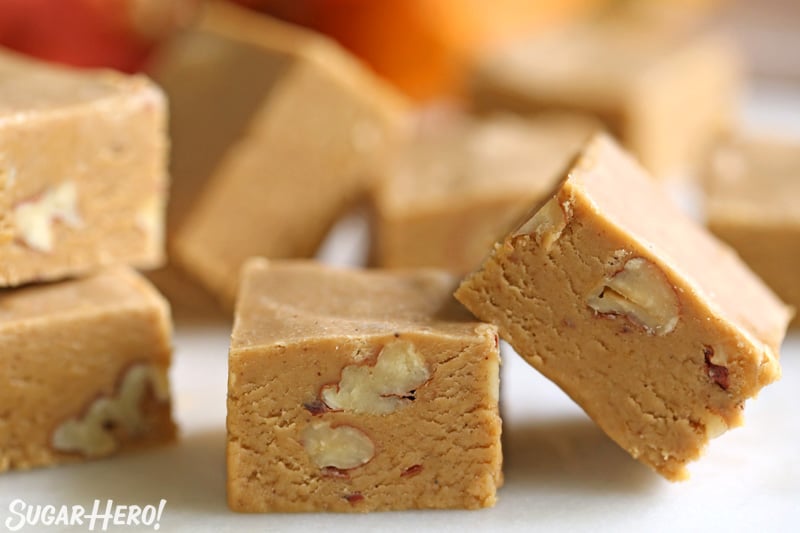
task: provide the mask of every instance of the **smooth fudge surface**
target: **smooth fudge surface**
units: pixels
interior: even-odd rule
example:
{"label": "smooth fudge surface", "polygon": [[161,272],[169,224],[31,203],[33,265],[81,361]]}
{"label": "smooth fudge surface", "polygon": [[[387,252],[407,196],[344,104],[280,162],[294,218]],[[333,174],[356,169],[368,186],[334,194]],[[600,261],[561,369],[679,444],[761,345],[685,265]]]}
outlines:
{"label": "smooth fudge surface", "polygon": [[[797,269],[800,264],[800,212],[797,206],[800,195],[800,141],[791,139],[763,138],[751,137],[737,139],[719,147],[712,156],[707,175],[707,220],[710,230],[721,239],[733,247],[751,268],[785,301],[800,310],[800,276]],[[796,313],[793,325],[800,323]]]}
{"label": "smooth fudge surface", "polygon": [[81,279],[0,291],[0,471],[31,468],[105,457],[120,452],[172,441],[176,427],[172,421],[167,376],[171,354],[171,325],[167,303],[143,277],[128,268],[114,268]]}
{"label": "smooth fudge surface", "polygon": [[478,110],[505,110],[524,113],[552,110],[582,112],[595,116],[631,150],[645,167],[660,177],[672,177],[696,166],[716,139],[730,130],[734,120],[740,85],[738,54],[725,37],[712,32],[698,32],[686,25],[623,18],[619,19],[602,19],[556,31],[509,46],[488,54],[475,68],[471,81],[473,103]]}
{"label": "smooth fudge surface", "polygon": [[87,274],[103,267],[126,264],[142,268],[158,267],[163,261],[163,228],[167,181],[166,103],[162,92],[146,78],[103,71],[78,70],[41,63],[0,51],[0,255],[0,286],[4,287]]}
{"label": "smooth fudge surface", "polygon": [[154,66],[156,79],[162,80],[175,108],[173,125],[175,190],[173,250],[179,264],[231,308],[234,301],[239,267],[249,256],[311,257],[337,218],[367,193],[374,171],[405,122],[406,101],[329,39],[239,7],[211,2],[198,24],[176,39]]}
{"label": "smooth fudge surface", "polygon": [[499,353],[495,326],[476,322],[452,297],[455,280],[442,272],[429,270],[387,272],[342,270],[303,262],[270,262],[255,258],[244,269],[229,357],[228,430],[228,501],[232,510],[244,512],[330,511],[345,512],[434,508],[478,508],[494,505],[496,489],[502,480],[500,438],[501,424],[498,412]]}
{"label": "smooth fudge surface", "polygon": [[551,191],[586,139],[599,125],[595,122],[581,117],[565,115],[546,115],[530,121],[504,114],[481,120],[457,116],[420,127],[419,131],[387,167],[386,178],[379,184],[374,195],[375,225],[373,241],[373,259],[381,267],[437,267],[462,275],[475,269],[495,242],[500,239],[522,219],[528,211]]}
{"label": "smooth fudge surface", "polygon": [[553,197],[495,248],[479,270],[470,275],[457,290],[456,297],[479,318],[499,325],[501,335],[531,364],[568,393],[609,436],[632,455],[668,479],[677,480],[687,477],[686,463],[699,457],[710,439],[741,423],[744,402],[781,375],[777,357],[791,311],[728,248],[675,208],[648,175],[609,136],[598,135],[587,146]]}

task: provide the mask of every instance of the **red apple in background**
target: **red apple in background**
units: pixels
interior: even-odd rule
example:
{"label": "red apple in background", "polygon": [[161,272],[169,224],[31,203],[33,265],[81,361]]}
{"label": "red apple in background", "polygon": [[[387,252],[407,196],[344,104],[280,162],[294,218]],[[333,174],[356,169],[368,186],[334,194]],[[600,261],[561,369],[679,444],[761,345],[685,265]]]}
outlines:
{"label": "red apple in background", "polygon": [[47,60],[85,67],[109,67],[130,72],[138,69],[157,42],[175,28],[190,18],[200,0],[0,0],[0,45]]}

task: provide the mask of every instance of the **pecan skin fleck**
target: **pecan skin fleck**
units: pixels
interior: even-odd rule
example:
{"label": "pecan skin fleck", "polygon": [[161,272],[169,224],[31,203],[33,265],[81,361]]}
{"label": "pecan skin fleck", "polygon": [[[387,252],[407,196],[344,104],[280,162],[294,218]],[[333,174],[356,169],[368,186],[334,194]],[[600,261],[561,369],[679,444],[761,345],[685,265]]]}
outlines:
{"label": "pecan skin fleck", "polygon": [[413,476],[419,474],[423,470],[423,466],[420,464],[415,464],[405,469],[401,474],[402,477],[408,477]]}
{"label": "pecan skin fleck", "polygon": [[703,350],[706,369],[708,377],[724,390],[728,390],[729,386],[729,372],[727,367],[720,365],[716,365],[710,361],[714,354],[714,349],[710,346],[704,346]]}
{"label": "pecan skin fleck", "polygon": [[304,404],[304,408],[310,413],[315,416],[323,414],[329,411],[329,408],[320,400],[316,400]]}
{"label": "pecan skin fleck", "polygon": [[349,494],[344,496],[345,499],[351,504],[355,504],[364,500],[364,496],[360,493],[356,492],[356,493]]}

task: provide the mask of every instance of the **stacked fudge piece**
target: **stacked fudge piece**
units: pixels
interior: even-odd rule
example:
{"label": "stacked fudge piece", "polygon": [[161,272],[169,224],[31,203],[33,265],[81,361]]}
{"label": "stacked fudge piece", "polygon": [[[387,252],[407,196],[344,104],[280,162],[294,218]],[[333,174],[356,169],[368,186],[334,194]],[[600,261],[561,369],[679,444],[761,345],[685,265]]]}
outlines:
{"label": "stacked fudge piece", "polygon": [[0,471],[41,466],[106,456],[116,452],[171,440],[176,432],[171,415],[167,375],[171,352],[169,307],[153,287],[130,267],[152,268],[163,261],[162,230],[166,183],[166,105],[161,91],[146,79],[104,72],[90,73],[43,65],[3,52],[0,61],[0,307]]}

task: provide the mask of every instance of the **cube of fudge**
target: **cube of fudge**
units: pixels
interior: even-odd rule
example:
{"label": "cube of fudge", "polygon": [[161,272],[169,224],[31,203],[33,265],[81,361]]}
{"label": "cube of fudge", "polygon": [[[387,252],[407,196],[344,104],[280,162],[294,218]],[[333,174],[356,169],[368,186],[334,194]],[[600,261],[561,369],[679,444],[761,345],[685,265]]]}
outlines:
{"label": "cube of fudge", "polygon": [[[748,265],[785,301],[797,309],[800,308],[800,278],[796,269],[800,261],[800,212],[797,207],[800,196],[800,144],[797,140],[758,138],[739,138],[718,148],[712,156],[707,175],[707,223],[712,232],[735,249]],[[796,315],[793,325],[800,324]]]}
{"label": "cube of fudge", "polygon": [[672,177],[696,166],[718,136],[729,131],[734,121],[740,84],[738,57],[731,45],[721,36],[711,33],[694,33],[687,24],[654,22],[654,18],[621,17],[601,20],[520,42],[487,55],[476,67],[472,77],[472,95],[476,107],[481,110],[505,110],[526,113],[549,109],[583,112],[599,118],[639,159],[643,165],[658,176]]}
{"label": "cube of fudge", "polygon": [[493,505],[501,476],[500,419],[498,413],[498,345],[495,326],[476,322],[451,298],[455,280],[438,271],[348,271],[298,261],[270,262],[255,258],[244,267],[230,351],[227,431],[228,499],[231,509],[246,512],[336,511],[343,512],[435,508],[479,508]]}
{"label": "cube of fudge", "polygon": [[367,191],[375,169],[405,121],[405,101],[332,42],[319,35],[271,19],[263,15],[222,3],[210,3],[199,23],[168,46],[153,68],[154,77],[164,85],[173,107],[172,133],[174,142],[173,172],[175,185],[170,210],[174,223],[174,255],[185,270],[229,305],[234,301],[239,267],[249,256],[311,257],[336,219]]}
{"label": "cube of fudge", "polygon": [[145,78],[108,72],[83,71],[43,64],[0,51],[0,229],[0,287],[14,286],[33,281],[54,280],[95,271],[101,267],[127,264],[144,268],[159,266],[163,260],[163,225],[166,188],[167,145],[165,100],[160,90]]}
{"label": "cube of fudge", "polygon": [[478,318],[498,324],[502,336],[534,367],[563,388],[611,438],[632,455],[671,481],[687,477],[686,464],[699,456],[710,439],[741,423],[744,402],[780,375],[778,356],[790,312],[732,251],[673,206],[645,172],[607,136],[600,134],[589,143],[553,197],[491,252],[481,269],[468,276],[455,294]]}
{"label": "cube of fudge", "polygon": [[597,125],[592,121],[574,117],[552,115],[528,121],[510,116],[498,116],[482,121],[473,121],[463,117],[453,117],[423,128],[388,167],[386,179],[375,190],[374,260],[382,267],[438,267],[462,275],[477,268],[491,246],[517,224],[527,212],[550,192],[582,144]]}
{"label": "cube of fudge", "polygon": [[0,295],[0,472],[12,469],[24,469],[105,457],[116,453],[171,441],[176,433],[171,414],[167,376],[171,351],[171,326],[167,304],[148,282],[132,270],[117,267],[82,279],[3,291]]}

